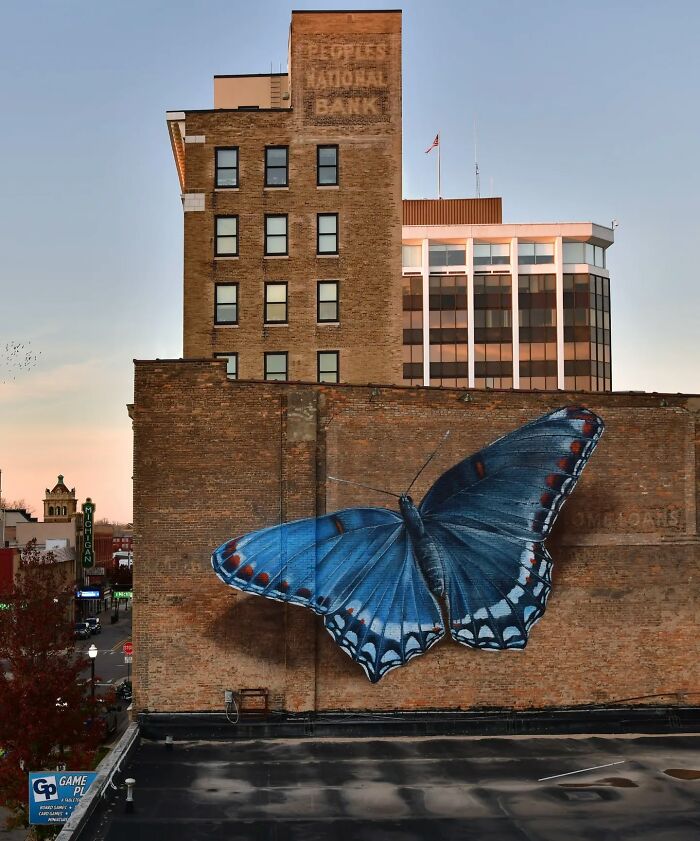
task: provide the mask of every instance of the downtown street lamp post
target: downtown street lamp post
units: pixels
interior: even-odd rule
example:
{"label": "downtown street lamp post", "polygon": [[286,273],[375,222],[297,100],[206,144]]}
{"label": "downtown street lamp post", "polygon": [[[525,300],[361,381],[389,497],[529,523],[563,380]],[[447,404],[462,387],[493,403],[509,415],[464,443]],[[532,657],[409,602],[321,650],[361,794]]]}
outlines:
{"label": "downtown street lamp post", "polygon": [[97,648],[94,643],[88,648],[88,654],[90,658],[91,666],[91,697],[93,705],[95,700],[95,660],[97,656],[98,652]]}

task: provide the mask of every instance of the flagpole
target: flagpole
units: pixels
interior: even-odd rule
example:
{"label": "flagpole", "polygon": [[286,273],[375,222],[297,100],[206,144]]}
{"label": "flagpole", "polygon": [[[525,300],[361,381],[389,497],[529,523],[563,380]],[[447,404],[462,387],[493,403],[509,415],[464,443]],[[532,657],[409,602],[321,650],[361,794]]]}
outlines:
{"label": "flagpole", "polygon": [[438,142],[437,146],[438,150],[437,163],[438,190],[438,199],[441,199],[441,144],[439,138],[439,132],[438,135]]}

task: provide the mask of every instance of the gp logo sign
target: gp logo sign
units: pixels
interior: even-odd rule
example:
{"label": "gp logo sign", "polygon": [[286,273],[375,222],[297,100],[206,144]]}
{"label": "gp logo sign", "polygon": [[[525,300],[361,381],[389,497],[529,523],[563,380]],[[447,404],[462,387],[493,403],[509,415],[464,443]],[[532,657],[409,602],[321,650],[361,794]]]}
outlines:
{"label": "gp logo sign", "polygon": [[58,800],[58,788],[55,775],[54,776],[39,777],[33,781],[32,786],[35,802],[41,802],[54,801]]}
{"label": "gp logo sign", "polygon": [[30,824],[58,824],[66,822],[83,796],[88,791],[96,776],[95,772],[71,772],[57,774],[48,774],[44,772],[33,772],[29,774],[29,802]]}

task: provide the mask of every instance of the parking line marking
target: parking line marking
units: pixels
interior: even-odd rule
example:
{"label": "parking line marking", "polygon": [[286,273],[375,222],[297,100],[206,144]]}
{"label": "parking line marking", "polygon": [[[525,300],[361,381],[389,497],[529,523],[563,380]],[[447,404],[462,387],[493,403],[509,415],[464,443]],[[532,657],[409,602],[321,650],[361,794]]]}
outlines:
{"label": "parking line marking", "polygon": [[600,769],[614,766],[625,763],[628,760],[623,760],[615,762],[569,772],[538,779],[537,781],[540,782],[563,777]]}
{"label": "parking line marking", "polygon": [[124,643],[128,642],[131,638],[124,638],[113,646],[111,650],[115,652],[119,651],[122,647]]}

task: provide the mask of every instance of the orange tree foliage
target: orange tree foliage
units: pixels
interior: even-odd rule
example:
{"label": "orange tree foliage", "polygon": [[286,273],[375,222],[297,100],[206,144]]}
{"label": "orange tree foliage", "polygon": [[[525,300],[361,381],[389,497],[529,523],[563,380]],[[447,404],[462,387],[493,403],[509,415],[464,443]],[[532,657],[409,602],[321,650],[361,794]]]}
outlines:
{"label": "orange tree foliage", "polygon": [[89,681],[80,678],[89,660],[75,649],[72,622],[69,618],[69,607],[74,596],[73,589],[65,580],[64,564],[56,564],[51,553],[40,553],[32,542],[24,550],[13,593],[0,598],[4,606],[0,611],[0,762],[0,804],[10,810],[9,825],[27,825],[28,772],[54,769],[60,764],[66,764],[69,770],[89,770],[102,734],[98,726],[85,726],[92,716]]}

